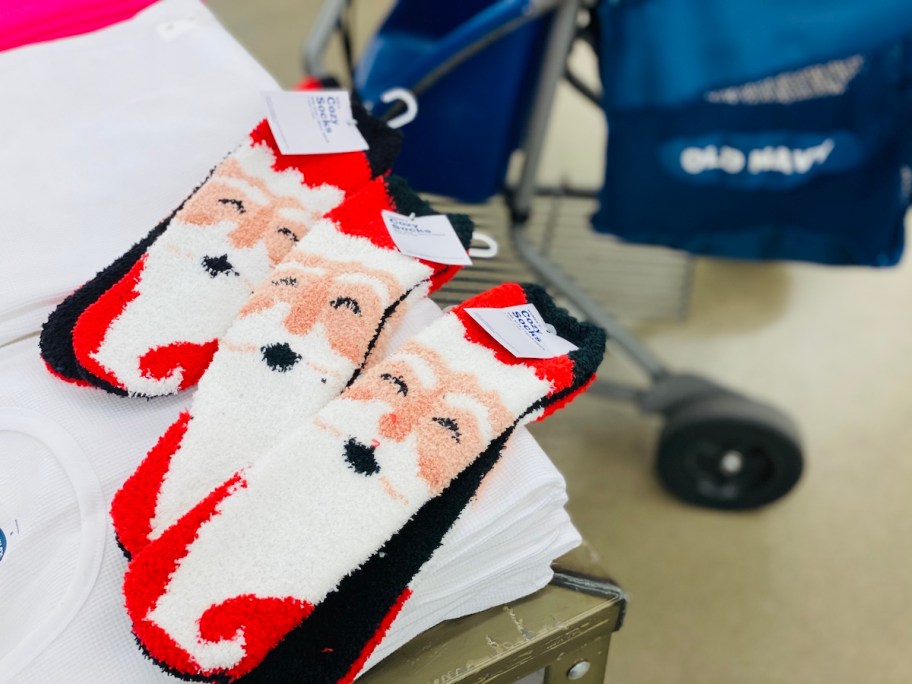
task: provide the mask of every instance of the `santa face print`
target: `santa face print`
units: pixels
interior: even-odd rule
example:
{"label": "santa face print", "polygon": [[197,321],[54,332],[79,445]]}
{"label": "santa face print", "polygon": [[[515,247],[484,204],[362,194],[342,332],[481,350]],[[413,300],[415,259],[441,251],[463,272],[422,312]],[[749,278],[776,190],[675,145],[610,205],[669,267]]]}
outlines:
{"label": "santa face print", "polygon": [[[328,371],[347,369],[346,383],[352,372],[363,363],[370,350],[370,344],[402,294],[402,286],[394,276],[382,270],[370,268],[359,262],[334,260],[317,254],[296,255],[295,260],[277,269],[270,278],[250,299],[241,310],[238,322],[228,339],[233,346],[242,343],[245,327],[256,328],[258,343],[255,349],[246,346],[246,350],[258,354],[265,367],[276,373],[289,373],[300,362],[323,367]],[[263,321],[266,317],[273,319],[274,341],[265,341]]]}
{"label": "santa face print", "polygon": [[[491,441],[512,425],[513,419],[496,391],[483,388],[474,374],[451,369],[441,354],[430,348],[413,343],[375,369],[369,372],[342,397],[347,402],[365,403],[363,414],[375,416],[375,436],[365,443],[360,435],[352,436],[343,446],[345,457],[353,468],[377,477],[388,496],[411,499],[410,493],[418,485],[432,496],[440,493],[456,475],[477,457]],[[357,415],[358,407],[348,405],[346,415]],[[335,425],[330,429],[345,434],[345,425]]]}
{"label": "santa face print", "polygon": [[[227,223],[232,226],[226,236],[227,244],[236,249],[249,249],[262,242],[272,263],[277,263],[306,232],[306,227],[318,218],[297,198],[275,194],[267,182],[245,171],[236,159],[226,159],[208,180],[186,203],[175,217],[176,221],[201,228]],[[231,264],[219,264],[220,255],[210,255],[202,265],[214,277],[231,269]]]}

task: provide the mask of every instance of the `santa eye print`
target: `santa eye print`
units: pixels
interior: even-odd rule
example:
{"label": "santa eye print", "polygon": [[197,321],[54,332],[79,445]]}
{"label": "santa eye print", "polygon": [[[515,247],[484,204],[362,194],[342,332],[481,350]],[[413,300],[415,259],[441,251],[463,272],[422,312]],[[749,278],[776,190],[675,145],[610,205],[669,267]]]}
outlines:
{"label": "santa eye print", "polygon": [[238,276],[239,274],[228,259],[227,253],[216,257],[210,256],[206,256],[201,259],[201,264],[211,277],[214,278],[220,275],[229,275]]}
{"label": "santa eye print", "polygon": [[230,198],[221,198],[217,200],[219,204],[228,205],[234,206],[239,214],[246,214],[246,209],[243,202],[241,200]]}
{"label": "santa eye print", "polygon": [[461,439],[462,435],[459,428],[457,421],[452,418],[446,417],[433,417],[432,422],[436,423],[450,431],[451,438],[457,443],[461,443]]}
{"label": "santa eye print", "polygon": [[358,301],[350,297],[338,297],[329,303],[335,309],[339,309],[343,307],[347,308],[350,310],[356,315],[360,316],[362,312],[361,307]]}
{"label": "santa eye print", "polygon": [[283,277],[276,280],[272,280],[271,284],[276,286],[281,285],[285,285],[291,287],[297,287],[298,283],[298,279],[292,276]]}
{"label": "santa eye print", "polygon": [[380,377],[397,387],[397,392],[407,397],[409,391],[408,386],[404,379],[400,376],[394,376],[388,373],[383,373]]}
{"label": "santa eye print", "polygon": [[283,226],[276,229],[276,232],[289,238],[293,243],[297,243],[299,240],[298,236],[288,227]]}

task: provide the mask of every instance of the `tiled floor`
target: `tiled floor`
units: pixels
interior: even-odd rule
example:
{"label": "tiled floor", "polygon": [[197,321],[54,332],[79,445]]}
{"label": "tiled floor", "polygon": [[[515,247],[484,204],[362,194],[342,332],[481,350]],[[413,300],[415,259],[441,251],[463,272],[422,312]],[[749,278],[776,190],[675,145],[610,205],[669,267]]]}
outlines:
{"label": "tiled floor", "polygon": [[[734,264],[707,260],[697,264],[690,316],[686,323],[644,326],[637,332],[673,367],[701,372],[782,407],[801,423],[808,461],[805,477],[790,497],[767,509],[747,514],[727,514],[690,508],[667,497],[652,475],[651,456],[661,424],[627,406],[596,396],[587,396],[533,432],[567,477],[572,517],[631,595],[629,617],[609,660],[609,681],[621,684],[859,684],[905,684],[912,681],[912,507],[912,265],[908,262],[893,270],[829,269],[803,265]],[[300,76],[299,50],[319,4],[283,1],[212,0],[211,7],[248,48],[286,85]],[[553,134],[544,165],[545,176],[598,179],[603,132],[600,118],[563,96],[558,101]],[[364,37],[387,2],[360,1],[356,24]],[[606,375],[629,375],[629,368],[611,358],[605,365]]]}

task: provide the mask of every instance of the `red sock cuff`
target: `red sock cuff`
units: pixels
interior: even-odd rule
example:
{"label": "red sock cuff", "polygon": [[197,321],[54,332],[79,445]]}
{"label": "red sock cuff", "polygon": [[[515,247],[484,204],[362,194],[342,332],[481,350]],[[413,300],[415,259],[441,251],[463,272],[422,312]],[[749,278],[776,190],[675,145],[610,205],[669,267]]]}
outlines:
{"label": "red sock cuff", "polygon": [[361,105],[353,105],[353,112],[358,128],[370,146],[369,150],[329,154],[285,155],[281,153],[267,120],[262,120],[249,134],[251,145],[264,144],[271,150],[275,158],[273,169],[279,172],[289,169],[298,170],[309,185],[329,184],[347,190],[356,189],[371,179],[388,173],[401,147],[401,134],[369,114]]}
{"label": "red sock cuff", "polygon": [[[424,216],[439,214],[429,203],[416,194],[402,178],[393,175],[372,180],[327,215],[328,219],[336,223],[342,233],[368,238],[378,247],[393,250],[397,249],[382,217],[382,210],[408,215]],[[460,214],[446,214],[463,246],[467,249],[471,242],[474,225],[468,216]],[[457,273],[462,267],[418,260],[432,268],[434,273],[431,278],[431,292],[435,291]]]}
{"label": "red sock cuff", "polygon": [[[465,328],[468,341],[488,347],[499,361],[507,365],[521,364],[533,369],[538,376],[549,381],[553,388],[543,404],[547,415],[591,383],[604,354],[606,336],[605,331],[591,323],[578,321],[567,310],[557,306],[542,286],[531,284],[506,283],[474,297],[455,307],[453,311]],[[544,320],[555,328],[556,334],[577,346],[577,350],[564,355],[545,359],[517,358],[492,337],[489,333],[466,312],[465,308],[505,308],[529,303],[534,305]]]}

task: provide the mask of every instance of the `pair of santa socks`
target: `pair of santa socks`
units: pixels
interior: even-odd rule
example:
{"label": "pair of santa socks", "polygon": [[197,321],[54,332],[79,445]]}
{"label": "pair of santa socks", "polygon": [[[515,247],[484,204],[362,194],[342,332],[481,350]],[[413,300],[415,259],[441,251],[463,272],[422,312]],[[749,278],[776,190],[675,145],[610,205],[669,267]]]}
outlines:
{"label": "pair of santa socks", "polygon": [[[248,355],[248,361],[225,362],[246,376],[235,388],[277,372],[238,330],[245,318],[276,308],[288,315],[294,308],[277,304],[284,279],[298,277],[275,272],[270,283],[274,295],[254,296],[228,334],[201,384],[191,412],[171,428],[116,497],[112,512],[120,540],[132,557],[123,585],[127,609],[141,647],[163,668],[181,676],[216,680],[337,682],[353,680],[410,595],[410,583],[473,497],[516,426],[550,415],[591,383],[604,351],[605,335],[598,327],[575,320],[536,286],[501,285],[452,309],[389,356],[353,376],[341,394],[317,407],[304,407],[259,433],[259,444],[249,441],[243,411],[256,412],[258,401],[284,411],[270,392],[245,395],[215,391],[216,371],[227,352]],[[501,308],[532,304],[575,350],[548,359],[520,359],[504,349],[467,313],[466,308]],[[332,310],[337,299],[317,295],[309,308],[311,318]],[[211,393],[226,412],[197,412]],[[329,372],[310,372],[314,389]],[[322,355],[307,359],[320,365]]]}
{"label": "pair of santa socks", "polygon": [[50,371],[62,379],[124,395],[155,396],[177,392],[196,383],[218,347],[217,341],[254,289],[318,220],[372,180],[387,174],[399,150],[401,135],[356,106],[352,108],[357,127],[370,146],[366,152],[308,155],[282,155],[266,121],[262,121],[236,150],[223,160],[181,206],[132,248],[63,301],[44,324],[40,340],[41,355]]}

